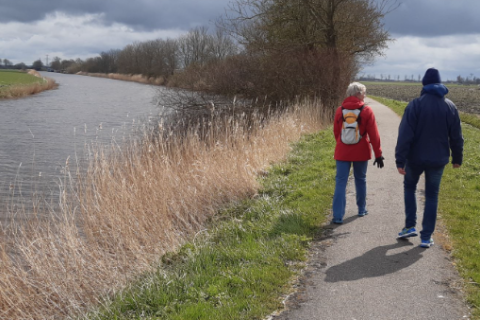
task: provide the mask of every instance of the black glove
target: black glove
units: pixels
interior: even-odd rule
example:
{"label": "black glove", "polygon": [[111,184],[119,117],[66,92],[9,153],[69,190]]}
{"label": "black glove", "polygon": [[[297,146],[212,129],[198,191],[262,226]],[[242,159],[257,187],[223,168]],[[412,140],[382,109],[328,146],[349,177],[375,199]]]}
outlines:
{"label": "black glove", "polygon": [[376,163],[378,168],[383,168],[384,166],[384,161],[383,163],[384,157],[382,156],[377,158],[376,158],[374,162],[373,163],[374,166]]}

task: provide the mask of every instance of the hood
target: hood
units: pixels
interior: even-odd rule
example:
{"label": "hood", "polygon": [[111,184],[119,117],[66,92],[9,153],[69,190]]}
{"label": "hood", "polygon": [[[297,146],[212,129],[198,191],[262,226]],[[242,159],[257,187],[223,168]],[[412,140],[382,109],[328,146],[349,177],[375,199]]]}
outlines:
{"label": "hood", "polygon": [[362,101],[356,97],[354,96],[350,96],[343,101],[342,106],[344,109],[355,110],[353,109],[358,109],[365,105],[364,101]]}
{"label": "hood", "polygon": [[422,90],[421,95],[426,94],[433,94],[440,97],[444,97],[449,91],[447,87],[442,84],[437,84],[439,83],[435,84],[429,84],[424,86]]}

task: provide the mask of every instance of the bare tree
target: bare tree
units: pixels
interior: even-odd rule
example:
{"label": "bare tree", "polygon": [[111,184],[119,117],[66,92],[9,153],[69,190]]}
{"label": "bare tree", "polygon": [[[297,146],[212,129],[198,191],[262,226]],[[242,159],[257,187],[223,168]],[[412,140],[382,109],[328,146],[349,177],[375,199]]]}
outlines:
{"label": "bare tree", "polygon": [[391,40],[388,33],[384,28],[382,20],[385,15],[396,7],[396,0],[236,0],[230,6],[230,11],[234,13],[219,20],[217,24],[234,36],[250,50],[262,51],[274,48],[293,49],[300,47],[310,50],[318,48],[334,48],[352,54],[370,56],[381,55],[386,47],[387,42]]}
{"label": "bare tree", "polygon": [[237,54],[239,50],[237,45],[235,43],[221,28],[217,28],[215,35],[211,36],[210,47],[210,53],[213,59],[220,60],[233,55]]}
{"label": "bare tree", "polygon": [[177,70],[179,66],[178,53],[179,49],[177,40],[168,39],[163,42],[162,51],[161,50],[162,57],[164,61],[165,71],[163,75],[165,76],[169,76],[174,74],[175,70]]}
{"label": "bare tree", "polygon": [[39,60],[34,61],[32,65],[32,68],[38,71],[40,71],[43,67],[43,61],[42,63],[41,59],[37,59]]}
{"label": "bare tree", "polygon": [[61,58],[57,56],[56,57],[55,56],[50,64],[50,67],[54,69],[55,70],[60,70],[61,68]]}
{"label": "bare tree", "polygon": [[116,73],[117,71],[117,62],[120,51],[121,50],[117,50],[113,49],[106,52],[101,52],[100,55],[100,59],[98,60],[99,66],[99,70],[104,73]]}
{"label": "bare tree", "polygon": [[3,62],[4,66],[7,67],[12,66],[13,64],[11,61],[5,58],[4,57]]}
{"label": "bare tree", "polygon": [[[256,57],[265,78],[254,81],[254,87],[274,80],[279,90],[296,94],[309,93],[320,97],[325,105],[336,107],[343,96],[346,85],[358,71],[361,63],[382,54],[389,40],[388,32],[383,28],[382,18],[395,5],[396,0],[235,0],[230,6],[230,14],[216,23],[234,37],[241,44],[249,55]],[[286,81],[290,78],[296,78],[294,82]],[[292,90],[288,87],[292,85],[297,89]],[[276,92],[281,96],[282,92]]]}
{"label": "bare tree", "polygon": [[208,33],[208,28],[203,26],[202,27],[198,27],[192,30],[178,40],[179,42],[179,48],[182,62],[184,68],[192,64],[202,65],[209,60],[210,52],[210,46],[211,38]]}

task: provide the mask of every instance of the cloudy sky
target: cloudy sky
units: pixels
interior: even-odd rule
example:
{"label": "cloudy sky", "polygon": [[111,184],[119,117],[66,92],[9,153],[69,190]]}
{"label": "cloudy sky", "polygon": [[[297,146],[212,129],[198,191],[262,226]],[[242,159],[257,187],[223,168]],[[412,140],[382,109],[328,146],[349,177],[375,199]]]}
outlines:
{"label": "cloudy sky", "polygon": [[[14,63],[24,62],[28,65],[39,58],[44,62],[57,56],[63,59],[87,58],[112,49],[121,49],[126,45],[138,41],[157,39],[176,38],[195,26],[208,26],[213,29],[213,21],[225,13],[231,0],[30,0],[0,0],[0,59],[8,59]],[[394,41],[390,43],[384,57],[377,58],[374,64],[365,67],[362,74],[402,80],[406,77],[416,79],[429,67],[439,68],[443,80],[454,79],[459,75],[466,77],[480,77],[480,20],[478,16],[480,9],[480,0],[398,0],[398,8],[386,16],[384,23]]]}

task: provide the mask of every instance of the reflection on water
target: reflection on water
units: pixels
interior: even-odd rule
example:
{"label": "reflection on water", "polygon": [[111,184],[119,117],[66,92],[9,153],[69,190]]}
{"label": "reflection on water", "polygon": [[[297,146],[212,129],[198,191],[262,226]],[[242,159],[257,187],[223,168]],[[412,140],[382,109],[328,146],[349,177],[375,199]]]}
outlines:
{"label": "reflection on water", "polygon": [[[72,165],[86,158],[86,150],[93,144],[109,144],[113,141],[120,144],[126,141],[132,133],[132,129],[146,125],[150,119],[156,118],[160,111],[155,102],[160,90],[158,87],[128,82],[82,76],[51,73],[42,73],[42,75],[55,79],[59,85],[59,89],[43,92],[31,97],[14,100],[0,101],[0,199],[2,204],[9,203],[31,202],[32,196],[36,194],[43,198],[58,202],[59,187],[64,179],[66,159]],[[0,218],[4,206],[0,205]]]}

